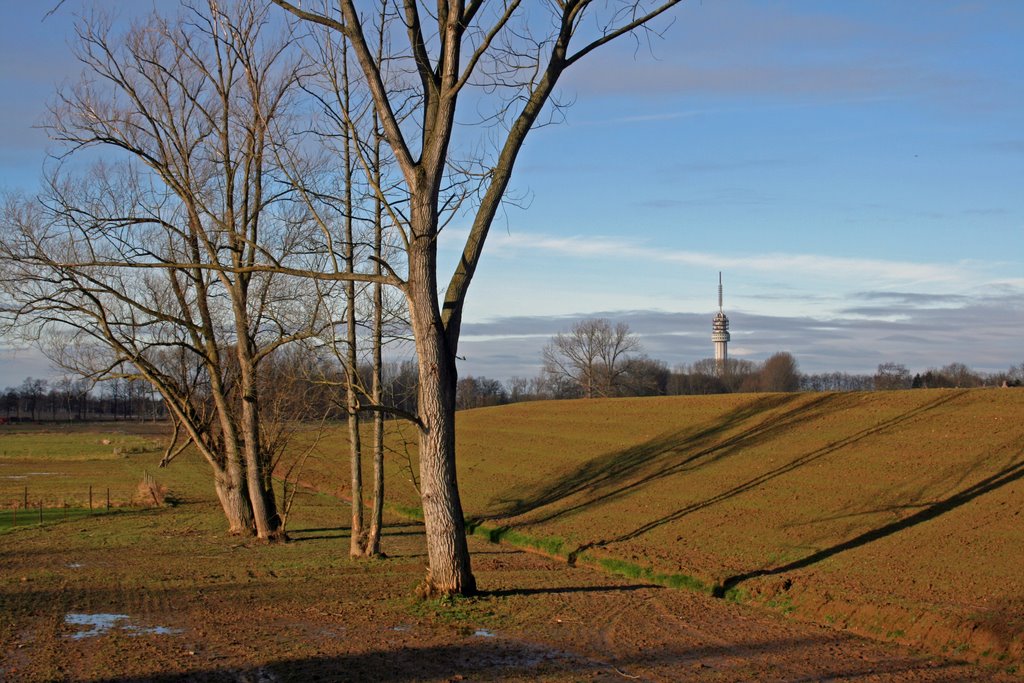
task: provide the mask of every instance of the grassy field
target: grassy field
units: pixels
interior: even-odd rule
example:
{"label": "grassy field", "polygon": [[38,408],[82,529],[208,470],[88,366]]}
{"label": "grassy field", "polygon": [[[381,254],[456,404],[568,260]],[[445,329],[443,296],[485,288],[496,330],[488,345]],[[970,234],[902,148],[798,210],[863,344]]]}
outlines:
{"label": "grassy field", "polygon": [[[458,415],[459,471],[464,508],[478,536],[538,550],[561,561],[599,567],[637,585],[666,584],[719,604],[710,594],[769,608],[776,613],[1015,670],[1024,659],[1024,456],[1024,392],[1011,390],[922,390],[863,394],[772,394],[531,403],[463,412]],[[20,431],[0,433],[0,505],[44,488],[53,499],[71,498],[88,485],[122,491],[128,501],[147,471],[184,503],[175,509],[131,512],[2,534],[3,543],[38,558],[52,544],[72,546],[98,568],[111,565],[102,548],[125,548],[141,565],[114,590],[113,609],[138,612],[135,582],[165,596],[143,628],[174,624],[172,604],[188,591],[219,593],[220,575],[231,587],[272,574],[311,580],[326,571],[369,592],[385,591],[383,613],[398,622],[417,611],[406,597],[422,571],[422,556],[401,526],[392,526],[384,548],[409,560],[376,567],[393,578],[369,588],[370,569],[349,566],[346,554],[347,483],[345,429],[305,430],[294,443],[295,454],[316,443],[304,467],[293,537],[302,542],[250,552],[224,543],[205,464],[187,453],[166,470],[155,469],[162,452],[160,428],[136,427],[107,432]],[[415,447],[396,425],[389,439],[388,492],[393,511],[417,508]],[[510,615],[525,606],[491,602],[472,604],[466,616],[416,622],[440,639],[450,623],[536,629]],[[48,568],[29,580],[29,593],[43,601],[79,582],[100,585],[102,575]],[[37,605],[25,604],[18,564],[6,578],[7,601],[17,594],[20,607],[0,624],[4,638],[13,638]],[[474,540],[475,564],[485,587],[515,584],[500,568],[512,566]],[[183,543],[192,548],[191,568],[175,568],[171,554]],[[103,603],[82,588],[66,609]],[[189,598],[192,622],[208,607]],[[331,587],[333,599],[351,606],[352,597]],[[50,627],[59,643],[66,626]],[[301,598],[314,607],[316,592]],[[71,529],[73,543],[58,535]]]}
{"label": "grassy field", "polygon": [[0,529],[11,508],[24,506],[27,498],[30,508],[35,509],[41,500],[45,508],[61,509],[65,506],[81,509],[89,509],[91,486],[93,510],[106,508],[108,496],[113,507],[120,507],[139,502],[139,485],[148,474],[161,484],[189,495],[207,497],[208,471],[195,453],[185,453],[179,466],[162,469],[158,466],[165,444],[167,425],[160,423],[93,424],[49,424],[30,426],[6,425],[0,432]]}
{"label": "grassy field", "polygon": [[[1024,655],[1024,451],[1024,391],[984,389],[832,394],[763,394],[528,403],[463,412],[458,415],[459,472],[465,512],[479,534],[573,561],[582,561],[668,585],[693,587],[734,599],[754,601],[805,619],[846,627],[871,636],[927,646],[980,659],[1020,662]],[[402,506],[418,505],[403,457],[391,455],[390,496]]]}

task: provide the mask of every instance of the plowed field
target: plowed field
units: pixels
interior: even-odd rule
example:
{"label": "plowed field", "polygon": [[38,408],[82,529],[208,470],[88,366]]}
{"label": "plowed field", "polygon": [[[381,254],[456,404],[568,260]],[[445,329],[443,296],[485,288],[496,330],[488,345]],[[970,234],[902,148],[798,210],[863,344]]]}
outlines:
{"label": "plowed field", "polygon": [[844,394],[782,394],[581,401],[518,405],[460,413],[460,469],[468,517],[476,517],[491,536],[524,539],[563,557],[576,556],[671,581],[691,578],[717,594],[761,602],[788,614],[972,658],[1019,662],[1024,658],[1024,460],[1024,390],[933,390]]}

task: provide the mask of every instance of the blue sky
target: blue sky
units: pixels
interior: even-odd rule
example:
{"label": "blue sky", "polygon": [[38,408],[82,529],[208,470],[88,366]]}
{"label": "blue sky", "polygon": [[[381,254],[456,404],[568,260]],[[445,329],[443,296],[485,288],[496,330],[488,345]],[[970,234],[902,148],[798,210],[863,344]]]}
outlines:
{"label": "blue sky", "polygon": [[[791,351],[804,371],[872,372],[879,362],[902,362],[915,371],[959,361],[981,370],[1000,370],[1024,361],[1024,37],[1024,3],[951,1],[851,2],[707,0],[683,3],[663,38],[644,43],[620,42],[578,64],[563,80],[563,99],[573,101],[562,124],[535,130],[520,159],[513,185],[521,206],[510,206],[495,226],[469,296],[461,373],[501,378],[536,375],[544,341],[582,317],[598,315],[630,323],[650,355],[674,365],[711,356],[710,323],[717,304],[717,273],[723,271],[726,309],[732,322],[731,355],[758,361],[779,350]],[[47,4],[0,0],[3,106],[0,115],[0,186],[32,188],[44,158],[45,136],[33,128],[56,84],[78,72],[67,50],[68,10],[42,22]],[[0,356],[0,387],[19,381],[33,361],[30,353]],[[454,223],[442,243],[442,256],[452,262],[465,228]]]}

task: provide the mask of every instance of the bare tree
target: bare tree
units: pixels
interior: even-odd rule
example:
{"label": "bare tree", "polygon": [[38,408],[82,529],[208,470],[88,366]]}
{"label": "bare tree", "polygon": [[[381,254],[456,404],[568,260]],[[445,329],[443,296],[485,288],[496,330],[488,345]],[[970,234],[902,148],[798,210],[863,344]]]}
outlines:
{"label": "bare tree", "polygon": [[983,380],[981,376],[965,364],[958,362],[953,362],[941,368],[939,372],[941,375],[948,379],[950,385],[955,388],[964,388],[977,387],[983,385]]}
{"label": "bare tree", "polygon": [[614,327],[607,319],[587,319],[574,324],[569,333],[556,334],[543,351],[545,373],[550,377],[567,380],[577,384],[585,398],[614,396],[621,391],[623,377],[628,373],[630,354],[640,350],[639,339],[630,333],[628,324],[618,322]]}
{"label": "bare tree", "polygon": [[497,380],[481,377],[468,376],[460,379],[457,386],[457,399],[456,406],[458,410],[501,405],[509,402],[508,393],[502,383]]}
{"label": "bare tree", "polygon": [[759,382],[760,391],[777,392],[790,392],[800,390],[800,376],[797,363],[794,357],[789,352],[778,352],[767,358],[760,371]]}
{"label": "bare tree", "polygon": [[[585,0],[530,5],[531,14],[520,0],[501,2],[443,0],[432,7],[410,0],[395,4],[394,12],[363,14],[352,0],[315,4],[273,0],[299,20],[349,41],[382,128],[384,140],[398,168],[401,186],[389,192],[376,188],[396,225],[402,227],[405,252],[405,276],[392,269],[408,301],[420,374],[418,416],[422,499],[427,532],[429,568],[423,594],[471,593],[475,591],[456,476],[454,420],[457,351],[466,296],[492,223],[504,197],[519,151],[554,93],[557,82],[568,68],[615,38],[635,32],[679,1],[599,3]],[[495,109],[477,121],[492,123],[468,129],[498,136],[497,153],[493,158],[459,159],[463,151],[481,148],[478,143],[454,138],[461,95],[470,88],[480,88],[465,102],[477,113],[491,92]],[[443,289],[438,284],[437,237],[447,219],[459,212],[470,214],[472,223],[460,261]],[[385,40],[390,49],[378,50],[374,45]]]}
{"label": "bare tree", "polygon": [[667,393],[670,372],[667,366],[663,361],[652,359],[646,356],[627,358],[623,365],[622,384],[622,391],[624,395],[635,396],[642,396],[663,395]]}
{"label": "bare tree", "polygon": [[264,540],[276,537],[281,524],[271,483],[273,452],[263,428],[261,366],[285,344],[317,333],[324,323],[320,299],[309,294],[310,281],[293,275],[324,270],[321,256],[311,255],[305,243],[306,217],[284,201],[289,191],[274,163],[277,147],[291,143],[281,137],[300,73],[297,62],[288,55],[289,37],[268,35],[266,9],[256,0],[225,4],[210,0],[205,4],[185,5],[179,18],[170,19],[154,14],[122,35],[113,35],[110,21],[95,13],[78,24],[77,56],[85,68],[83,80],[61,93],[52,111],[51,135],[66,145],[69,154],[90,146],[110,153],[83,176],[64,174],[58,166],[39,202],[8,202],[0,244],[8,292],[16,303],[9,316],[43,333],[65,337],[54,359],[63,367],[93,379],[145,379],[159,392],[177,425],[212,467],[217,492],[233,533],[254,533]]}
{"label": "bare tree", "polygon": [[876,390],[887,390],[906,389],[911,387],[911,376],[909,371],[905,365],[892,362],[878,364],[877,370],[873,378],[873,388]]}

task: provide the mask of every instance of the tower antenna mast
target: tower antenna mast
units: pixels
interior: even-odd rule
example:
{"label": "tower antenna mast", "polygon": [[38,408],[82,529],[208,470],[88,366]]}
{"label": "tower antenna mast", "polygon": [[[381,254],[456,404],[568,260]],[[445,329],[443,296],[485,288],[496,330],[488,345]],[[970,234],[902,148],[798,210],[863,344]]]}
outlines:
{"label": "tower antenna mast", "polygon": [[728,317],[724,314],[723,301],[723,294],[722,275],[719,271],[718,299],[719,305],[719,312],[713,317],[713,328],[712,339],[714,346],[715,353],[716,371],[719,376],[723,376],[726,370],[728,355],[727,345],[730,340],[729,325]]}

